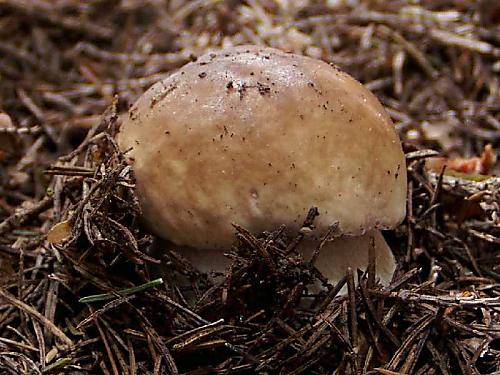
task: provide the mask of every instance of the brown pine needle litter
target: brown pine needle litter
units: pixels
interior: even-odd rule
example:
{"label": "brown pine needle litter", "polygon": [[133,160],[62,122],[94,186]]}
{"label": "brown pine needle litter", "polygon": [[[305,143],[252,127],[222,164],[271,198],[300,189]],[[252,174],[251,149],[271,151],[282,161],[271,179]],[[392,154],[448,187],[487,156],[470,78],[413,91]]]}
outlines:
{"label": "brown pine needle litter", "polygon": [[[0,109],[6,126],[0,126],[0,374],[450,374],[492,374],[500,372],[500,179],[496,177],[459,176],[425,170],[425,159],[437,155],[471,158],[480,155],[487,144],[500,149],[500,6],[491,0],[246,0],[148,0],[0,0]],[[402,226],[385,235],[401,265],[396,278],[388,288],[375,284],[370,270],[350,270],[338,285],[326,285],[321,293],[312,296],[307,287],[321,277],[309,259],[303,259],[293,250],[302,237],[281,227],[255,234],[235,225],[235,247],[226,250],[233,263],[224,276],[201,275],[177,252],[150,252],[155,240],[140,225],[133,175],[112,139],[124,111],[150,85],[168,75],[173,70],[211,48],[244,43],[264,44],[332,61],[369,87],[386,107],[404,141],[408,171],[408,215]],[[168,277],[158,278],[157,267],[159,260],[169,267]],[[348,295],[337,294],[347,284]],[[491,173],[498,176],[498,163]]]}

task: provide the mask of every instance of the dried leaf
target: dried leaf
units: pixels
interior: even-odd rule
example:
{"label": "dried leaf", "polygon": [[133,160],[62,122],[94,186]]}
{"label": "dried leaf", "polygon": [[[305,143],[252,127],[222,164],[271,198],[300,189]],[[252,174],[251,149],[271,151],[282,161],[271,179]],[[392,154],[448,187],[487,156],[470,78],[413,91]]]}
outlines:
{"label": "dried leaf", "polygon": [[485,145],[485,147],[483,152],[480,157],[450,159],[445,157],[441,157],[429,158],[426,162],[426,168],[434,172],[439,173],[443,166],[446,165],[448,171],[444,174],[452,174],[456,172],[467,175],[488,175],[491,171],[495,164],[497,159],[495,152],[491,144]]}
{"label": "dried leaf", "polygon": [[52,227],[48,233],[47,238],[48,242],[52,243],[53,244],[59,244],[70,237],[72,230],[72,226],[70,222],[68,221],[63,221],[56,224]]}

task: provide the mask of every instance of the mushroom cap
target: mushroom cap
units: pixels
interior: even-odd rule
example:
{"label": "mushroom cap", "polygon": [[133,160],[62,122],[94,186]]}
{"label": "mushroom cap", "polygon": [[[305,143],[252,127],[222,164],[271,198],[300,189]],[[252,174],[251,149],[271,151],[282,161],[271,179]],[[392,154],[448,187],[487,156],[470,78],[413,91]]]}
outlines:
{"label": "mushroom cap", "polygon": [[133,165],[138,193],[145,221],[157,235],[178,244],[201,248],[225,248],[233,242],[233,222],[258,233],[285,223],[291,229],[299,229],[309,209],[313,206],[318,207],[320,215],[315,222],[318,235],[334,223],[338,223],[338,232],[347,235],[360,235],[371,229],[387,229],[399,224],[405,215],[406,187],[405,161],[399,138],[389,117],[374,95],[349,75],[322,61],[265,47],[239,46],[204,55],[183,67],[145,92],[132,107],[118,134],[118,143]]}

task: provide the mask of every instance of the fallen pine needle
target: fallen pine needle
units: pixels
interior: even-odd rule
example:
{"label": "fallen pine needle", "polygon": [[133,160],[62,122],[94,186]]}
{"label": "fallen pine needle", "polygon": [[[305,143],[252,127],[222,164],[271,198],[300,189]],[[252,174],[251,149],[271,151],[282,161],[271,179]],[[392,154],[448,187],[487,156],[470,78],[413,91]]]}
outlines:
{"label": "fallen pine needle", "polygon": [[163,282],[162,278],[158,278],[147,283],[134,287],[123,289],[115,293],[110,293],[98,294],[85,297],[79,299],[79,303],[91,303],[108,300],[115,298],[118,295],[125,295],[137,293],[158,285],[162,284]]}

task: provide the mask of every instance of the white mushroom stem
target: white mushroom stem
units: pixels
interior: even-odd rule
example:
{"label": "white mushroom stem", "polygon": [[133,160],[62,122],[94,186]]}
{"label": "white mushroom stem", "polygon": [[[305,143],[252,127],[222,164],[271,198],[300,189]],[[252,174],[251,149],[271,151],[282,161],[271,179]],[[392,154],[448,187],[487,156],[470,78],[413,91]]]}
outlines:
{"label": "white mushroom stem", "polygon": [[[359,269],[364,270],[368,267],[370,247],[374,246],[375,254],[375,262],[376,276],[380,281],[382,285],[389,285],[396,269],[396,262],[393,253],[379,230],[373,230],[361,236],[357,236],[353,237],[345,236],[340,237],[328,243],[322,248],[319,256],[315,263],[318,270],[333,283],[339,281],[346,273],[348,267],[354,270]],[[299,249],[301,253],[306,259],[310,259],[314,251],[318,244],[312,241],[305,241]]]}
{"label": "white mushroom stem", "polygon": [[[344,276],[349,266],[354,270],[359,269],[364,270],[368,267],[370,247],[375,246],[376,275],[383,285],[388,285],[391,281],[396,268],[396,262],[391,250],[379,230],[373,230],[364,235],[353,237],[343,236],[325,244],[315,264],[319,271],[334,284]],[[222,272],[229,266],[230,260],[224,256],[222,250],[201,250],[189,247],[176,247],[176,250],[191,262],[193,266],[201,272],[206,273],[211,271]],[[304,240],[298,249],[307,261],[311,258],[314,251],[318,245],[318,241]]]}

